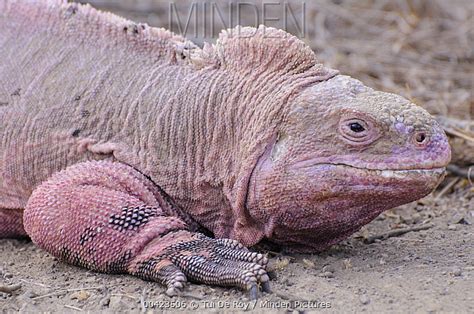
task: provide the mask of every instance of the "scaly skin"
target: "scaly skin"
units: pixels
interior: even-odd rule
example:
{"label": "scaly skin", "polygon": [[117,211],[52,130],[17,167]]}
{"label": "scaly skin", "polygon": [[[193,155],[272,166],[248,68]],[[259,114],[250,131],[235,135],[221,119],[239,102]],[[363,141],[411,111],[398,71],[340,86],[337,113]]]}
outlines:
{"label": "scaly skin", "polygon": [[[166,285],[168,294],[173,295],[183,288],[188,279],[209,284],[236,286],[250,290],[253,298],[260,284],[268,291],[267,259],[261,254],[251,252],[246,248],[266,239],[289,251],[318,252],[350,235],[385,210],[424,197],[437,186],[450,159],[450,149],[442,129],[426,111],[397,95],[375,91],[360,82],[321,65],[310,48],[301,41],[285,32],[269,28],[238,28],[221,33],[216,45],[199,48],[179,36],[98,12],[90,7],[56,1],[2,1],[0,5],[0,121],[0,237],[30,236],[33,241],[52,254],[68,262],[102,272],[128,273]],[[213,239],[199,232],[213,233]]]}
{"label": "scaly skin", "polygon": [[[374,91],[356,80],[346,76],[339,76],[308,88],[296,98],[293,107],[279,130],[278,136],[259,161],[251,179],[247,205],[252,217],[264,225],[266,237],[283,246],[288,246],[290,250],[303,252],[320,251],[350,235],[372,220],[383,211],[418,199],[430,193],[443,178],[444,169],[450,158],[450,149],[444,132],[435,120],[423,109],[397,95]],[[348,124],[355,121],[365,126],[366,131],[359,133],[349,131]]]}
{"label": "scaly skin", "polygon": [[104,161],[77,164],[57,173],[37,188],[30,198],[25,211],[24,223],[26,231],[34,242],[52,254],[67,262],[101,272],[118,273],[128,273],[145,279],[159,282],[167,286],[167,294],[172,295],[185,286],[186,278],[204,283],[236,286],[250,290],[255,297],[258,282],[264,284],[269,281],[265,269],[268,259],[261,254],[250,252],[236,241],[227,239],[215,240],[198,233],[190,232],[190,227],[169,202],[164,199],[160,190],[145,177],[132,168],[123,164]]}

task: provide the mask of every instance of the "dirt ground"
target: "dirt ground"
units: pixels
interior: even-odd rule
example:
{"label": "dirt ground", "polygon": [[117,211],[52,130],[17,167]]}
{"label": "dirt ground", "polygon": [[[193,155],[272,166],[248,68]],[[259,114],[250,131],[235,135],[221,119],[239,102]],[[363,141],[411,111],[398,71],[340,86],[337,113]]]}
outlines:
{"label": "dirt ground", "polygon": [[[269,253],[273,294],[264,294],[256,301],[249,301],[246,293],[239,290],[201,285],[192,285],[187,288],[184,296],[171,298],[165,296],[163,287],[153,282],[146,282],[130,276],[100,274],[62,263],[28,241],[0,239],[0,284],[18,284],[22,287],[10,294],[0,293],[0,312],[62,312],[66,311],[151,312],[173,311],[172,306],[185,310],[190,308],[218,312],[235,312],[247,309],[259,312],[270,312],[279,307],[281,312],[287,307],[292,311],[345,313],[349,312],[438,313],[469,313],[474,311],[474,236],[472,223],[474,219],[474,189],[467,186],[446,197],[436,198],[437,193],[419,201],[384,213],[358,233],[346,241],[319,255]],[[410,228],[414,230],[428,228],[399,235],[391,234],[394,230],[405,230]],[[386,238],[380,236],[387,234],[393,235]]]}
{"label": "dirt ground", "polygon": [[[98,312],[168,312],[193,309],[216,312],[238,312],[249,309],[255,312],[294,311],[314,312],[468,313],[474,313],[474,187],[467,179],[448,176],[440,188],[422,200],[385,212],[349,239],[321,254],[290,254],[261,250],[269,255],[273,294],[262,294],[257,301],[250,301],[241,290],[190,284],[182,296],[171,298],[164,295],[164,288],[156,283],[148,282],[126,275],[107,275],[64,264],[26,240],[0,239],[0,287],[11,287],[11,293],[0,293],[0,312]],[[307,2],[308,41],[324,62],[377,88],[399,93],[423,105],[434,114],[445,115],[472,123],[474,108],[472,97],[473,50],[467,46],[472,40],[472,7],[462,7],[470,1],[455,1],[446,11],[444,1],[340,1]],[[97,6],[152,25],[167,26],[166,1],[139,0],[123,2],[97,0],[92,2]],[[461,147],[465,167],[473,159],[472,151]],[[468,138],[465,134],[460,145],[467,145]],[[363,20],[369,14],[373,20]]]}

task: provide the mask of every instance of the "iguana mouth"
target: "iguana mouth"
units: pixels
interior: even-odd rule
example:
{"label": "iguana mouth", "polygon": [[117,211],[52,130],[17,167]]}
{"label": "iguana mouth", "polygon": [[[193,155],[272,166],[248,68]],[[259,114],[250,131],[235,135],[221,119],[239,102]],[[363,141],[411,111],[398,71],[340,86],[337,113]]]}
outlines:
{"label": "iguana mouth", "polygon": [[447,169],[444,166],[440,167],[435,165],[411,166],[407,164],[401,165],[400,166],[391,164],[385,165],[382,163],[366,162],[368,163],[361,162],[358,164],[345,161],[328,161],[321,158],[312,158],[310,159],[303,159],[292,164],[292,167],[298,168],[300,169],[318,167],[344,167],[366,171],[385,177],[392,177],[390,176],[417,174],[422,175],[442,174]]}
{"label": "iguana mouth", "polygon": [[387,178],[403,178],[409,175],[415,174],[420,175],[440,175],[444,173],[446,169],[445,167],[425,168],[403,169],[378,169],[362,167],[359,167],[342,163],[318,163],[311,166],[334,166],[338,167],[338,166],[351,168],[361,170],[367,171],[376,175]]}

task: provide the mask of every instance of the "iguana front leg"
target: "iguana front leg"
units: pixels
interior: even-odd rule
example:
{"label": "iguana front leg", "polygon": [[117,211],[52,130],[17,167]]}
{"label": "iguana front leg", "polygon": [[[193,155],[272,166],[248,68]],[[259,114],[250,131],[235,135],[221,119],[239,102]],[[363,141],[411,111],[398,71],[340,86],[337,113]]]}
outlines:
{"label": "iguana front leg", "polygon": [[81,163],[58,173],[35,189],[29,200],[24,213],[24,228],[34,242],[52,254],[70,263],[98,271],[116,273],[128,273],[145,279],[159,282],[167,286],[167,294],[172,295],[184,287],[187,279],[212,285],[237,286],[251,291],[251,296],[256,297],[258,283],[262,283],[267,287],[269,279],[265,270],[267,259],[261,254],[251,252],[234,240],[209,238],[201,234],[189,231],[186,222],[173,214],[173,209],[165,202],[158,189],[153,183],[131,167],[122,164],[102,161]]}

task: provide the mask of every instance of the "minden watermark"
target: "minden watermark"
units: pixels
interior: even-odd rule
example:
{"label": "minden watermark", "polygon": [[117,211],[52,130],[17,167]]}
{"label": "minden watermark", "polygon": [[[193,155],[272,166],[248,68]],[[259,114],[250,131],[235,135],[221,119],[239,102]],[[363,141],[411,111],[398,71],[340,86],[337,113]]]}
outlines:
{"label": "minden watermark", "polygon": [[204,38],[215,38],[222,29],[231,29],[238,25],[257,27],[262,24],[266,26],[270,26],[282,29],[288,32],[291,31],[296,37],[303,38],[306,36],[306,2],[299,2],[298,4],[285,2],[263,2],[258,5],[254,3],[241,1],[236,2],[214,1],[197,2],[187,3],[185,7],[182,3],[170,2],[168,15],[169,19],[168,29],[185,37]]}
{"label": "minden watermark", "polygon": [[272,301],[268,300],[255,300],[251,301],[231,300],[210,301],[200,300],[193,300],[189,301],[181,300],[159,301],[153,301],[145,300],[142,305],[146,309],[169,310],[182,310],[186,311],[199,309],[204,310],[239,310],[246,311],[258,309],[285,310],[305,310],[328,309],[332,308],[331,302],[320,301],[298,300],[291,301],[287,300]]}

